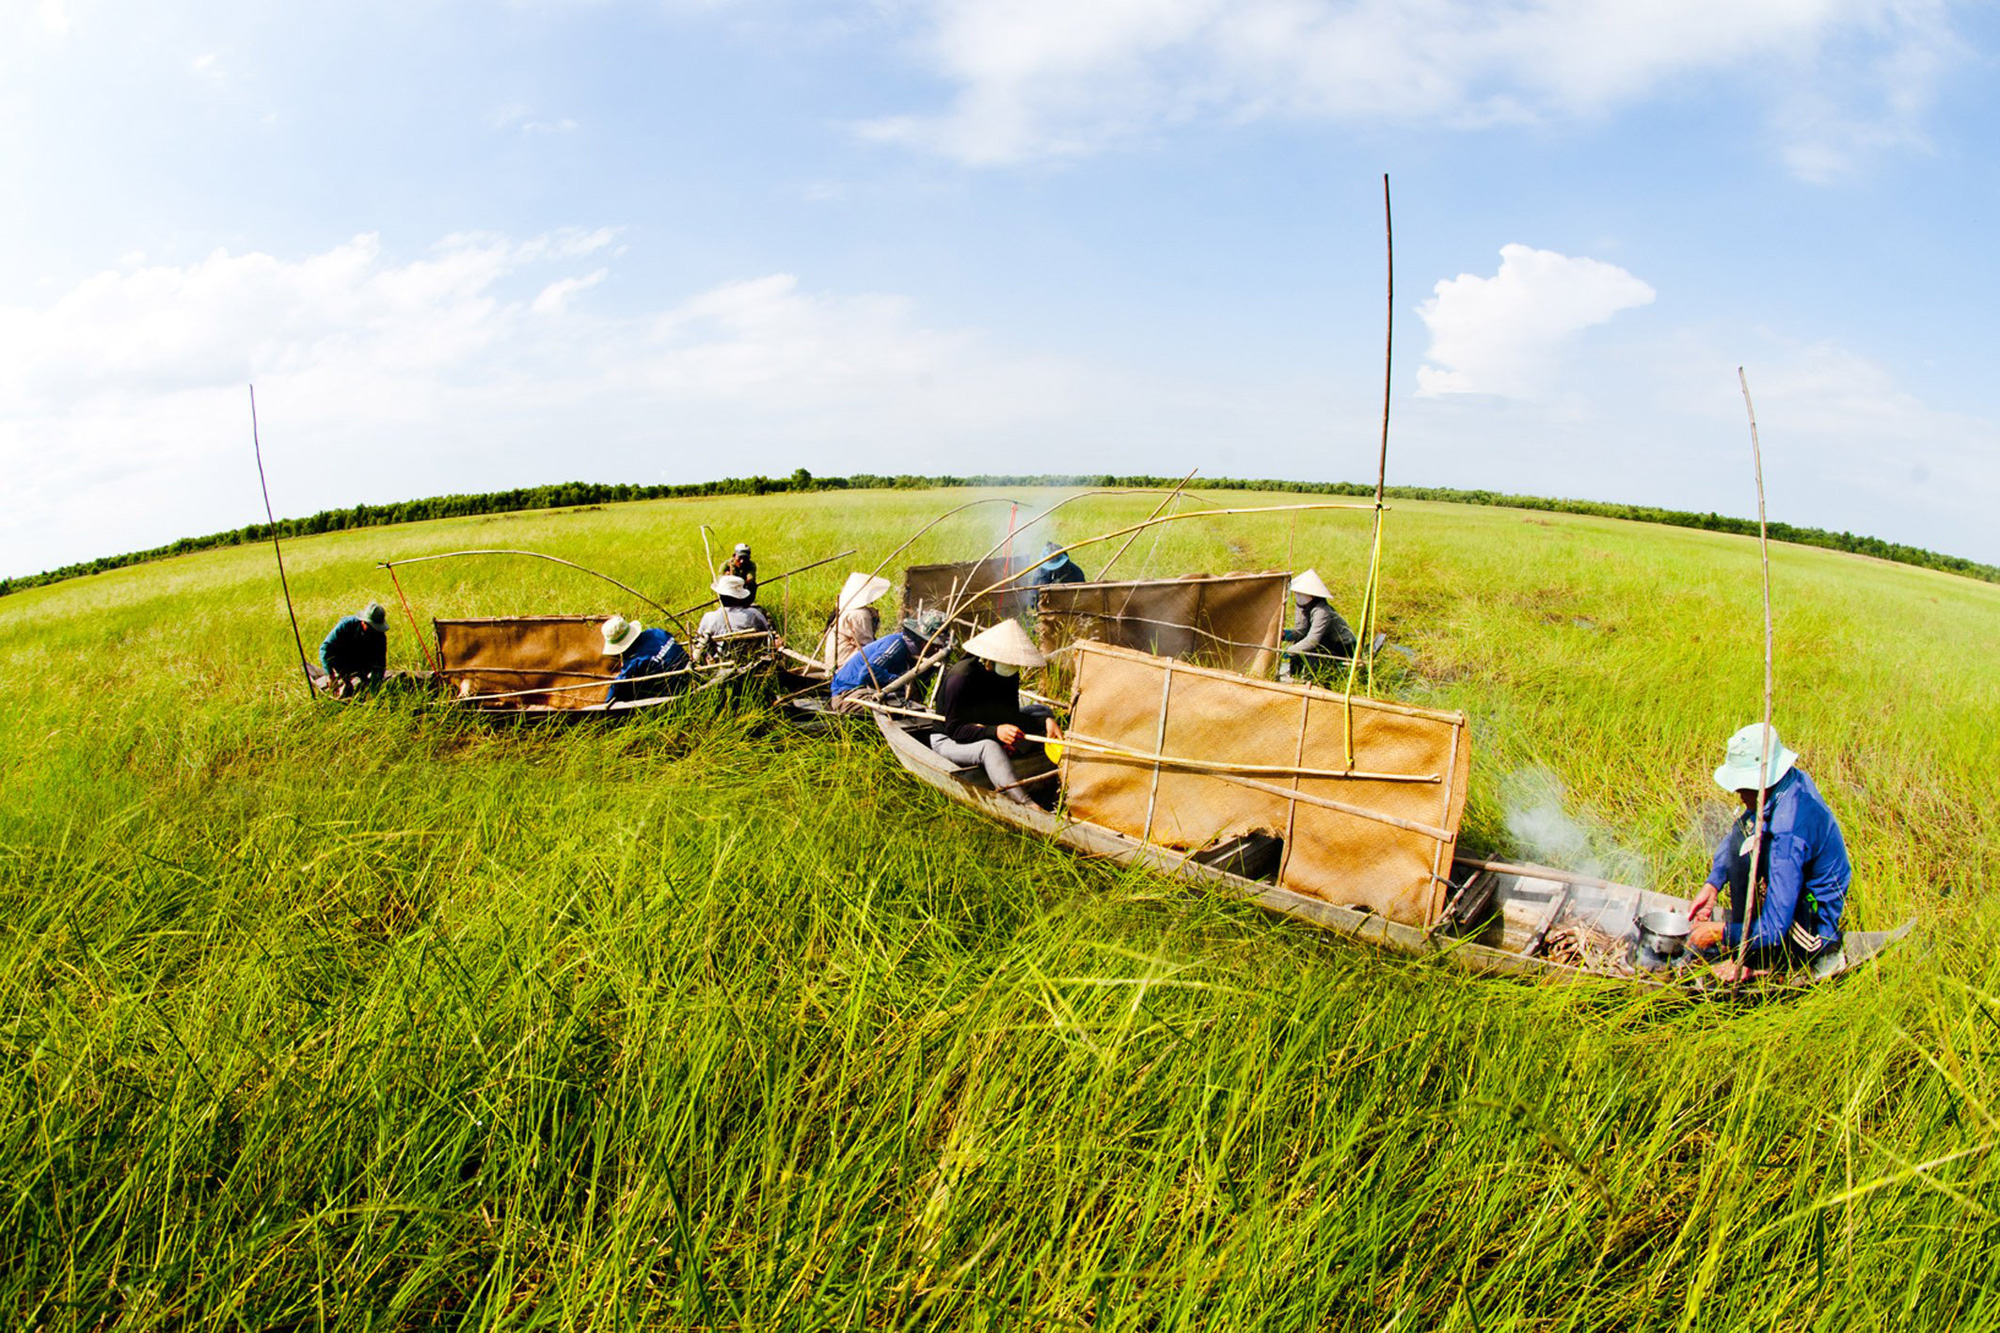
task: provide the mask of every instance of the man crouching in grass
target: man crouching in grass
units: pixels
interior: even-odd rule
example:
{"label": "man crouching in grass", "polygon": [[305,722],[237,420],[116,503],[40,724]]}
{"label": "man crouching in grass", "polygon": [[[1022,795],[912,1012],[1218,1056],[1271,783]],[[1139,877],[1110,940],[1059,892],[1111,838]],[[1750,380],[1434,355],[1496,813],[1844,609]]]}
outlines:
{"label": "man crouching in grass", "polygon": [[[1842,939],[1840,921],[1851,877],[1850,865],[1839,825],[1807,773],[1795,767],[1798,756],[1770,732],[1765,776],[1764,846],[1757,859],[1759,878],[1755,915],[1741,965],[1734,960],[1745,935],[1742,919],[1756,828],[1760,762],[1766,754],[1764,725],[1753,724],[1738,731],[1728,742],[1725,762],[1714,773],[1717,784],[1739,796],[1745,812],[1734,822],[1716,852],[1708,879],[1691,904],[1691,945],[1724,982],[1748,979],[1776,969],[1805,966],[1838,952]],[[1722,887],[1730,890],[1726,925],[1710,919]]]}

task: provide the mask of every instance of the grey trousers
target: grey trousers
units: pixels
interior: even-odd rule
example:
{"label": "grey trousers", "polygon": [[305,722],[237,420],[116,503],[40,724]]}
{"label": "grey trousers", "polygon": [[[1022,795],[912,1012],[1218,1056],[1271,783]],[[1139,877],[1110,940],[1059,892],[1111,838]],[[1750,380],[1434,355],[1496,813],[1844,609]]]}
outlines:
{"label": "grey trousers", "polygon": [[998,740],[984,740],[971,743],[956,742],[940,731],[931,736],[930,745],[934,752],[948,761],[963,766],[980,766],[996,791],[1020,803],[1033,804],[1032,798],[1022,788],[1013,785],[1017,780],[1011,760],[1005,747]]}

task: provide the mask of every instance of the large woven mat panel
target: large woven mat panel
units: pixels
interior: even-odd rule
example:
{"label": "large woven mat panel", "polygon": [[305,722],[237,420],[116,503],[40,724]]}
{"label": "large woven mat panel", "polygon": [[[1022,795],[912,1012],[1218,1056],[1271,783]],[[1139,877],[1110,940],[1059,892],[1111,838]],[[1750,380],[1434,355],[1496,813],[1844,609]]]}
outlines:
{"label": "large woven mat panel", "polygon": [[[906,570],[902,603],[905,619],[923,610],[945,611],[958,602],[1030,567],[1035,562],[1025,557],[994,557],[979,561],[913,566]],[[1029,605],[1029,591],[1021,587],[1026,578],[1025,574],[1001,590],[970,599],[960,611],[959,626],[962,633],[1023,613]]]}
{"label": "large woven mat panel", "polygon": [[503,708],[542,705],[571,710],[603,703],[603,689],[577,688],[557,690],[559,686],[577,686],[613,678],[615,659],[603,655],[602,617],[557,616],[434,621],[440,667],[455,697],[502,694],[515,696],[483,703],[482,707]]}
{"label": "large woven mat panel", "polygon": [[[1254,830],[1270,831],[1286,838],[1280,884],[1341,905],[1362,906],[1409,925],[1429,926],[1440,909],[1464,800],[1471,748],[1464,717],[1359,698],[1353,701],[1354,772],[1417,776],[1435,781],[1401,782],[1360,778],[1300,778],[1290,773],[1239,772],[1231,776],[1153,763],[1153,754],[1252,768],[1346,770],[1342,696],[1312,687],[1264,681],[1094,643],[1078,644],[1072,730],[1083,743],[1069,748],[1063,761],[1069,814],[1165,847],[1195,850]],[[1293,790],[1359,810],[1352,814],[1290,797]],[[1091,752],[1089,742],[1133,752],[1137,758]]]}
{"label": "large woven mat panel", "polygon": [[1057,585],[1042,589],[1039,613],[1039,641],[1046,653],[1073,641],[1092,640],[1161,656],[1169,656],[1253,675],[1269,675],[1273,669],[1288,596],[1289,577],[1281,572],[1216,576],[1194,575],[1182,579]]}

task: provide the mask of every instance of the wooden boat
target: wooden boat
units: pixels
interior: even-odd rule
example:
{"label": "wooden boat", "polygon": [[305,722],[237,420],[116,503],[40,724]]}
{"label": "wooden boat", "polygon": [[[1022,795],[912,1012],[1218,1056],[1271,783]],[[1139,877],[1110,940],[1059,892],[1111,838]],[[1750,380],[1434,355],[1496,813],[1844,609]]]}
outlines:
{"label": "wooden boat", "polygon": [[[1640,913],[1661,908],[1687,912],[1689,900],[1549,868],[1458,857],[1451,862],[1453,892],[1470,897],[1491,894],[1492,910],[1478,930],[1456,937],[1437,927],[1422,929],[1376,912],[1283,887],[1269,873],[1258,879],[1226,869],[1243,849],[1226,843],[1192,852],[1163,847],[1062,812],[1019,803],[993,791],[979,768],[963,769],[939,757],[927,744],[928,725],[877,712],[873,719],[894,757],[915,778],[995,821],[1082,854],[1148,869],[1245,899],[1266,910],[1399,953],[1439,957],[1473,972],[1573,980],[1591,976],[1616,977],[1644,986],[1677,990],[1727,990],[1697,967],[1681,972],[1637,949],[1633,924]],[[1912,921],[1893,931],[1849,932],[1839,954],[1820,963],[1809,980],[1827,980],[1858,967],[1910,933]],[[1617,954],[1564,961],[1546,951],[1550,937],[1580,926],[1618,942]],[[1739,992],[1747,996],[1800,988],[1807,979],[1767,979]]]}

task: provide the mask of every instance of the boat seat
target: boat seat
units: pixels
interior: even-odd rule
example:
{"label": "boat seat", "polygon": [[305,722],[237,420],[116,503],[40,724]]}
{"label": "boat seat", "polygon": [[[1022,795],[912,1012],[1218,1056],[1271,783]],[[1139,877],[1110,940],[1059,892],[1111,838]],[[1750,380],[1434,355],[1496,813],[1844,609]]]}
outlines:
{"label": "boat seat", "polygon": [[1245,879],[1274,882],[1282,863],[1283,839],[1275,833],[1264,830],[1254,830],[1240,836],[1225,840],[1192,855],[1191,859],[1198,863]]}

